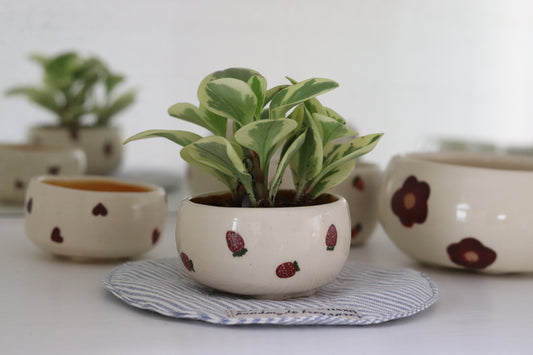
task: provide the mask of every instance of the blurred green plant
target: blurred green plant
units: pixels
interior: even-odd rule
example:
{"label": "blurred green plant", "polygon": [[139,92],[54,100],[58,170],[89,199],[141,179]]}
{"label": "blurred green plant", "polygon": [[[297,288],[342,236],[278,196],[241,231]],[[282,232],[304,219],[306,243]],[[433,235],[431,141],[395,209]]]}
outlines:
{"label": "blurred green plant", "polygon": [[104,126],[109,124],[112,118],[132,104],[135,99],[135,90],[129,90],[118,94],[116,88],[125,80],[124,76],[114,73],[97,57],[83,58],[75,52],[66,52],[55,56],[33,55],[30,58],[41,66],[43,72],[42,83],[38,86],[21,86],[12,88],[7,91],[5,95],[23,95],[31,102],[55,114],[57,118],[57,124],[61,126],[76,129],[82,126]]}
{"label": "blurred green plant", "polygon": [[[206,171],[225,184],[232,193],[233,206],[275,206],[284,171],[290,167],[296,190],[294,204],[303,205],[310,203],[321,194],[341,182],[349,176],[358,157],[371,151],[383,134],[360,136],[345,125],[345,120],[333,110],[322,105],[316,97],[337,87],[337,83],[329,79],[313,78],[298,82],[289,78],[290,85],[280,85],[267,90],[267,81],[258,71],[242,68],[229,68],[209,75],[200,82],[197,94],[200,103],[198,107],[189,103],[177,103],[167,110],[171,116],[202,126],[211,132],[212,136],[202,137],[192,132],[177,130],[147,130],[128,138],[125,143],[135,140],[154,137],[164,137],[182,146],[180,154],[185,161]],[[273,163],[272,159],[279,150],[279,162]],[[269,180],[269,169],[274,169],[273,178]]]}

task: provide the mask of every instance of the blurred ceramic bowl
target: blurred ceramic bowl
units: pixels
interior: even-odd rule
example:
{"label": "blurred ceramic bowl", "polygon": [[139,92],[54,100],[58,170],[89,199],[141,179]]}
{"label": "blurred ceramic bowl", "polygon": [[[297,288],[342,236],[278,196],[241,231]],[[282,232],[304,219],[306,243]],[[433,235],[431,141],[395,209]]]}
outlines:
{"label": "blurred ceramic bowl", "polygon": [[121,179],[92,176],[76,177],[59,177],[43,176],[32,179],[28,189],[25,210],[25,220],[26,234],[33,242],[44,250],[56,255],[65,256],[80,260],[111,259],[134,257],[150,250],[160,240],[167,213],[164,190],[158,186]]}
{"label": "blurred ceramic bowl", "polygon": [[369,239],[373,232],[377,223],[377,197],[380,184],[381,174],[381,170],[377,164],[358,161],[350,176],[340,184],[334,187],[330,192],[341,195],[347,200],[350,209],[351,225],[351,245],[360,245]]}
{"label": "blurred ceramic bowl", "polygon": [[67,127],[47,126],[37,126],[31,128],[28,133],[28,138],[32,143],[42,145],[59,145],[72,147],[76,147],[84,151],[87,159],[87,173],[91,174],[104,175],[109,174],[117,170],[121,163],[123,152],[122,138],[120,128],[113,126],[84,126],[74,130]]}
{"label": "blurred ceramic bowl", "polygon": [[415,153],[395,156],[390,162],[385,172],[379,193],[378,208],[379,219],[390,239],[406,254],[423,263],[492,273],[525,272],[533,271],[533,217],[533,158],[515,157],[481,153],[437,152],[433,153]]}
{"label": "blurred ceramic bowl", "polygon": [[84,153],[80,149],[73,147],[51,146],[44,146],[29,144],[2,144],[0,147],[0,202],[11,204],[23,204],[26,190],[31,178],[42,175],[82,175],[86,170],[86,159]]}

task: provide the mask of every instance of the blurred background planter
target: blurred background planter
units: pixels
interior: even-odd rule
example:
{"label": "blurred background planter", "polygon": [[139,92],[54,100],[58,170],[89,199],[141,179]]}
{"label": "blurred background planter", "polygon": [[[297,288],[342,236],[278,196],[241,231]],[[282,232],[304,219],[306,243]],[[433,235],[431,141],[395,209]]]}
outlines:
{"label": "blurred background planter", "polygon": [[81,127],[77,129],[70,129],[65,127],[51,126],[37,126],[29,129],[29,140],[32,144],[41,145],[56,145],[69,146],[79,148],[84,151],[87,159],[87,174],[109,174],[117,170],[121,162],[122,158],[123,149],[121,136],[119,127],[113,126],[99,126]]}

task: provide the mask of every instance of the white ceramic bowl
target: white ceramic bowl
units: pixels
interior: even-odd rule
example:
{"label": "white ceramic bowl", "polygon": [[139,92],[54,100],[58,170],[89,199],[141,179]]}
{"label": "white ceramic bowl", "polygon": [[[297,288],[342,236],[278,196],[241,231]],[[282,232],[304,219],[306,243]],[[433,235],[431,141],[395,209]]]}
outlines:
{"label": "white ceramic bowl", "polygon": [[491,273],[522,272],[533,272],[533,203],[533,158],[477,153],[442,152],[438,153],[416,153],[396,156],[390,162],[385,172],[379,195],[378,217],[391,240],[406,254],[424,263]]}
{"label": "white ceramic bowl", "polygon": [[85,173],[86,169],[86,159],[83,151],[74,147],[48,146],[47,147],[29,144],[4,144],[0,146],[0,202],[12,204],[23,204],[26,190],[31,178],[42,175],[80,175]]}
{"label": "white ceramic bowl", "polygon": [[319,205],[302,207],[256,208],[218,207],[200,203],[195,199],[187,199],[182,202],[178,210],[176,229],[177,249],[184,265],[192,278],[214,289],[244,295],[277,299],[311,294],[319,287],[334,279],[341,270],[349,254],[350,242],[350,220],[347,204],[344,198],[337,196],[335,201]]}
{"label": "white ceramic bowl", "polygon": [[164,190],[158,186],[126,180],[93,176],[75,177],[56,177],[45,176],[32,179],[28,189],[25,210],[25,221],[26,233],[31,240],[42,249],[57,255],[67,256],[77,259],[111,259],[133,257],[148,251],[158,242],[161,237],[167,213]]}
{"label": "white ceramic bowl", "polygon": [[340,184],[331,189],[331,192],[343,196],[347,201],[350,209],[351,225],[351,245],[361,245],[369,239],[374,231],[377,223],[377,198],[381,177],[381,170],[377,164],[358,161],[350,176]]}
{"label": "white ceramic bowl", "polygon": [[117,170],[121,162],[122,158],[123,149],[121,133],[119,128],[115,126],[82,127],[74,131],[64,127],[46,126],[37,126],[29,129],[29,141],[35,144],[48,145],[59,145],[76,147],[84,151],[87,158],[87,174],[109,174]]}
{"label": "white ceramic bowl", "polygon": [[[358,161],[350,176],[340,184],[331,189],[329,192],[343,196],[347,201],[349,206],[351,221],[351,245],[360,245],[367,241],[373,233],[377,224],[377,197],[381,176],[381,170],[377,164],[360,161]],[[187,185],[192,196],[223,191],[228,189],[223,184],[210,175],[198,168],[188,165],[187,172]],[[281,189],[294,189],[294,184],[289,169],[287,169],[282,180]]]}

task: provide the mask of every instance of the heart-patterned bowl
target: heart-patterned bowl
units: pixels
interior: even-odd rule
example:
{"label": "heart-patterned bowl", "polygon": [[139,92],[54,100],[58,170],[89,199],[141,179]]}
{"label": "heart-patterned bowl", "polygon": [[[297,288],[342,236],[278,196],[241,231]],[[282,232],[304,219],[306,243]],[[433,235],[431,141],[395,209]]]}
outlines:
{"label": "heart-patterned bowl", "polygon": [[77,259],[111,259],[133,257],[148,251],[160,240],[167,214],[164,189],[158,186],[121,179],[96,176],[72,177],[61,177],[43,176],[32,179],[28,189],[25,207],[25,224],[27,236],[39,247],[56,255],[66,256]]}

